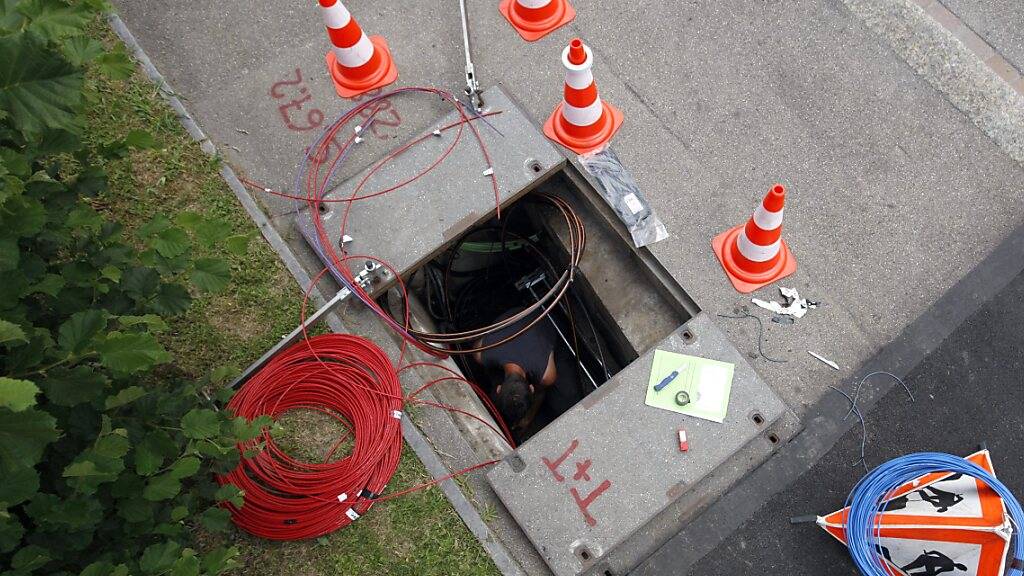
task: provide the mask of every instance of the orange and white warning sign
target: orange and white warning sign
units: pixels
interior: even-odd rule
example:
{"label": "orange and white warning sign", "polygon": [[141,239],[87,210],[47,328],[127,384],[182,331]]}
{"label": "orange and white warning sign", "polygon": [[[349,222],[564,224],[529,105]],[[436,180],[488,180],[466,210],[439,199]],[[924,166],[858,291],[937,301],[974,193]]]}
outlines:
{"label": "orange and white warning sign", "polygon": [[[943,574],[954,576],[1002,576],[1012,533],[1010,521],[1001,498],[981,481],[961,474],[937,473],[923,476],[902,486],[887,500],[882,513],[878,544],[879,554],[885,559],[888,571],[894,576],[937,576]],[[847,507],[817,519],[817,524],[845,545]],[[966,459],[995,474],[989,451],[982,450],[971,455]]]}

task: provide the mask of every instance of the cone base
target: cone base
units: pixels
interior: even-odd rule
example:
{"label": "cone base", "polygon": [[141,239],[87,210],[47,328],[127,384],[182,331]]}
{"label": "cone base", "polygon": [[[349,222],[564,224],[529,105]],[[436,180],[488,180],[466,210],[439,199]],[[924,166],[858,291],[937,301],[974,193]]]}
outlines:
{"label": "cone base", "polygon": [[565,0],[552,0],[558,3],[558,8],[553,15],[539,22],[524,20],[515,13],[513,9],[514,0],[502,0],[499,6],[500,12],[525,41],[532,42],[538,40],[558,28],[568,23],[574,19],[576,14],[574,7]]}
{"label": "cone base", "polygon": [[341,98],[350,98],[395,82],[399,76],[386,40],[381,36],[370,36],[369,38],[379,55],[381,64],[377,70],[366,78],[360,79],[355,79],[348,77],[343,74],[344,69],[338,64],[336,56],[333,51],[329,51],[326,56],[327,65],[333,81],[336,92]]}
{"label": "cone base", "polygon": [[606,145],[620,128],[624,120],[624,116],[617,108],[602,100],[603,113],[599,121],[602,125],[600,130],[595,135],[585,138],[576,137],[566,132],[561,121],[563,103],[559,104],[545,123],[543,131],[548,138],[577,153],[582,154],[596,150]]}
{"label": "cone base", "polygon": [[712,241],[713,250],[734,287],[739,293],[749,293],[770,284],[795,272],[797,268],[795,259],[785,242],[781,241],[779,254],[775,264],[771,269],[763,272],[748,272],[742,269],[733,258],[731,249],[739,234],[743,229],[745,225],[739,225],[715,237]]}

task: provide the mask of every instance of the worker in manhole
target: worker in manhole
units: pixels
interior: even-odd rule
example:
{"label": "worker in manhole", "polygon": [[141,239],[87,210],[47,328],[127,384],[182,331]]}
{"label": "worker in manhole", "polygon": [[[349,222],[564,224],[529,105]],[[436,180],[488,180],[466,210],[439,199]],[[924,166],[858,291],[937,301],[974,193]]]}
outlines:
{"label": "worker in manhole", "polygon": [[[504,376],[491,393],[497,409],[518,440],[531,431],[531,426],[540,413],[544,422],[549,422],[570,408],[581,399],[573,356],[559,344],[558,336],[549,319],[545,318],[514,339],[499,346],[474,354],[475,360],[489,370],[502,371]],[[485,336],[477,343],[479,347],[502,341],[522,330],[540,312],[536,312],[507,327]],[[525,308],[515,308],[500,315],[494,322],[504,320],[522,312]]]}

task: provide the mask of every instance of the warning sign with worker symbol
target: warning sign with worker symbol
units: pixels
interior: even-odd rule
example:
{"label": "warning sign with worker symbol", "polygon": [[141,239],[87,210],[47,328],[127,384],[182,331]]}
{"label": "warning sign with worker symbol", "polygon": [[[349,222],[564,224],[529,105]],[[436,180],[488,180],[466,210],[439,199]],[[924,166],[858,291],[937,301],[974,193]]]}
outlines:
{"label": "warning sign with worker symbol", "polygon": [[[881,517],[882,527],[879,534],[879,553],[885,561],[889,573],[895,576],[935,576],[946,574],[953,576],[1002,576],[1010,543],[1011,527],[1002,499],[982,482],[971,477],[958,474],[938,473],[923,476],[900,487],[887,502]],[[848,507],[817,519],[816,523],[845,545],[845,526]],[[989,451],[981,450],[966,459],[994,474]]]}

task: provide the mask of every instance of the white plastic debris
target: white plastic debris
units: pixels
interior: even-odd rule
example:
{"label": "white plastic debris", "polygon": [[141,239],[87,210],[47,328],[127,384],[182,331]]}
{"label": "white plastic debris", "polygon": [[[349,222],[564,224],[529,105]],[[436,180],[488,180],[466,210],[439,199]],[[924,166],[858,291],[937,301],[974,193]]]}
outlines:
{"label": "white plastic debris", "polygon": [[807,350],[811,356],[832,368],[837,371],[840,371],[840,367],[835,362],[828,359],[812,351]]}
{"label": "white plastic debris", "polygon": [[767,301],[756,298],[752,298],[751,302],[756,305],[777,314],[791,316],[797,318],[801,318],[807,313],[808,309],[817,307],[817,303],[811,302],[804,298],[801,298],[798,291],[794,288],[780,287],[779,291],[785,300],[785,304],[774,301]]}

